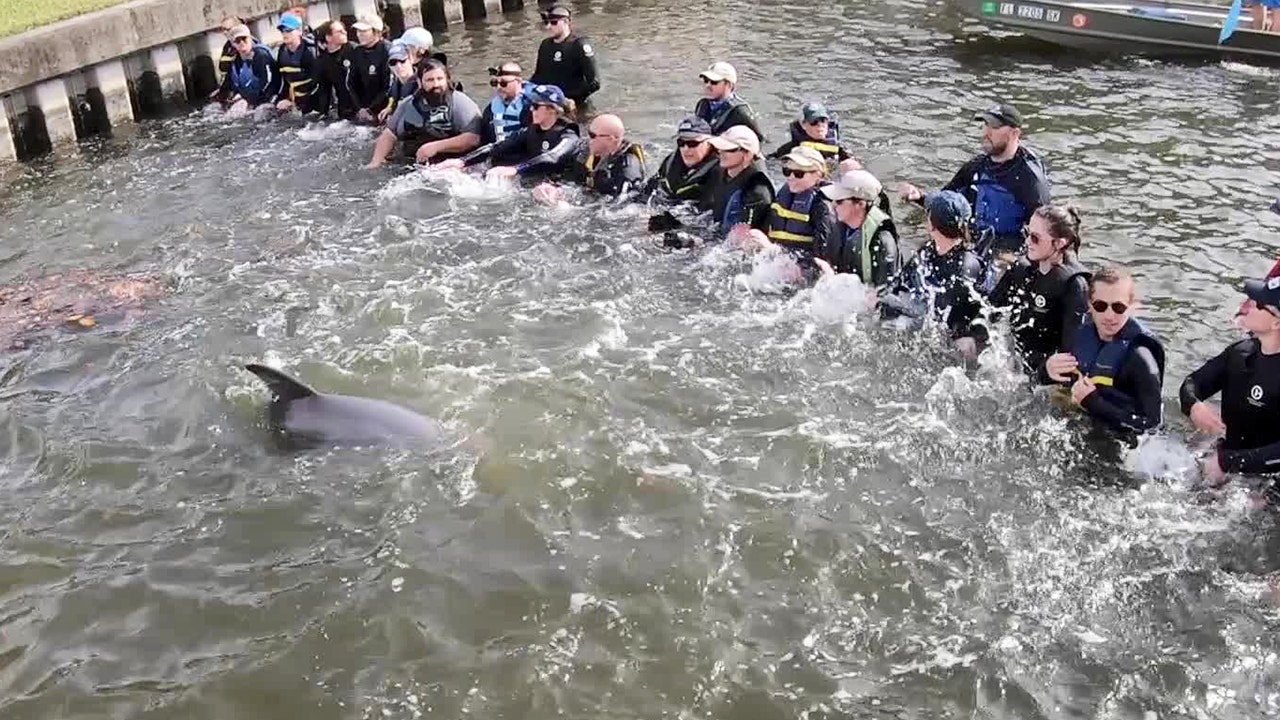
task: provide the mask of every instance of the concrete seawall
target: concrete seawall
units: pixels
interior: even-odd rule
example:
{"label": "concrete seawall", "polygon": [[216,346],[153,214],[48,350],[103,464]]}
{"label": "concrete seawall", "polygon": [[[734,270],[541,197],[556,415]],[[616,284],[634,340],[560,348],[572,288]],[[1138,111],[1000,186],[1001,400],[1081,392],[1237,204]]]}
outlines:
{"label": "concrete seawall", "polygon": [[[0,162],[27,159],[74,145],[77,140],[105,133],[139,118],[158,116],[175,103],[200,103],[218,86],[217,63],[225,40],[218,27],[222,18],[232,14],[246,19],[260,41],[275,45],[281,38],[276,28],[283,0],[135,0],[122,5],[91,13],[0,40],[0,56],[7,58],[0,68]],[[523,10],[526,0],[384,0],[388,37],[396,37],[406,27],[421,25],[436,27],[466,19],[481,19],[494,12]],[[350,22],[357,16],[378,13],[378,0],[305,0],[311,27],[334,17]]]}

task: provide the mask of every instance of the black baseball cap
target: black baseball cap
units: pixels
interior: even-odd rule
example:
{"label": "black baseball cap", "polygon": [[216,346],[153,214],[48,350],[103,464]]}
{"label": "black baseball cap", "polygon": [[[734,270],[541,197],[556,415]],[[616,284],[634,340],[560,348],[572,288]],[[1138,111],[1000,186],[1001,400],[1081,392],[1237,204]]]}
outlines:
{"label": "black baseball cap", "polygon": [[544,19],[551,18],[570,18],[572,14],[570,9],[567,6],[559,4],[554,4],[547,11],[541,14]]}
{"label": "black baseball cap", "polygon": [[1261,307],[1269,307],[1280,310],[1280,276],[1259,280],[1246,280],[1244,284],[1244,291],[1246,295]]}
{"label": "black baseball cap", "polygon": [[692,140],[705,140],[709,138],[714,134],[711,127],[707,121],[697,116],[688,116],[679,125],[677,131],[677,139]]}
{"label": "black baseball cap", "polygon": [[1008,127],[1021,128],[1023,124],[1023,118],[1017,109],[1009,104],[996,104],[976,113],[972,119],[983,121],[992,127]]}

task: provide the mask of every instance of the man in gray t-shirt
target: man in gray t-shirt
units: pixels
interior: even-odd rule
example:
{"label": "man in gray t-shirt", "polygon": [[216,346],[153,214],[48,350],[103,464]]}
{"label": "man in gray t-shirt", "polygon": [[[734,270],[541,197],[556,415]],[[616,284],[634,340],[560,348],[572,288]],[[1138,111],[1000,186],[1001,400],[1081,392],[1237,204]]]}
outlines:
{"label": "man in gray t-shirt", "polygon": [[378,138],[369,168],[380,167],[390,155],[398,142],[404,142],[404,156],[414,156],[418,163],[429,163],[465,155],[480,144],[482,128],[481,111],[474,101],[460,91],[455,90],[450,72],[445,65],[435,60],[426,60],[419,68],[418,80],[419,88],[413,96],[401,102],[387,121],[387,127]]}

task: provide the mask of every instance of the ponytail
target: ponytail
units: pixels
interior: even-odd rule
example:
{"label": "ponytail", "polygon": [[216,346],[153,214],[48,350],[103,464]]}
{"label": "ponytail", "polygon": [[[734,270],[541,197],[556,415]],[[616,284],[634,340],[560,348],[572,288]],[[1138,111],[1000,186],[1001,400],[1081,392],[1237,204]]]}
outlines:
{"label": "ponytail", "polygon": [[1051,238],[1055,240],[1062,239],[1067,241],[1067,245],[1062,250],[1064,256],[1078,253],[1082,244],[1081,233],[1081,219],[1078,209],[1070,205],[1045,205],[1037,209],[1034,214],[1042,219],[1048,227]]}
{"label": "ponytail", "polygon": [[577,112],[578,110],[576,102],[572,99],[566,98],[562,115],[566,119],[571,122],[577,122]]}

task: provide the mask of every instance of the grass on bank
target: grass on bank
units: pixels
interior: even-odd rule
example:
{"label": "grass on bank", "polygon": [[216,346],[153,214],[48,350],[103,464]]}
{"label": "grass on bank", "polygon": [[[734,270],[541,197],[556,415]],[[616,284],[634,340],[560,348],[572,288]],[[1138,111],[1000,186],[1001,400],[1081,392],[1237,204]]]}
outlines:
{"label": "grass on bank", "polygon": [[0,0],[0,38],[18,34],[30,29],[50,24],[54,22],[123,3],[128,0]]}

